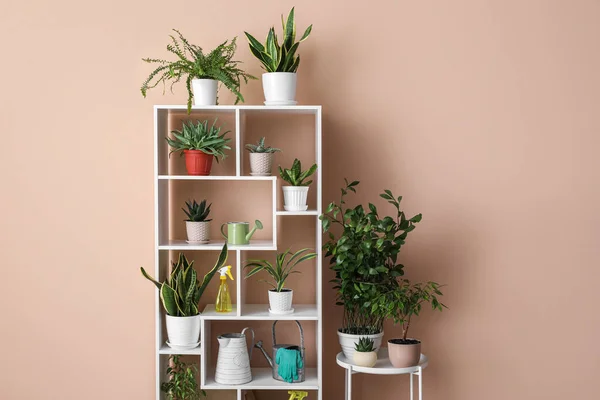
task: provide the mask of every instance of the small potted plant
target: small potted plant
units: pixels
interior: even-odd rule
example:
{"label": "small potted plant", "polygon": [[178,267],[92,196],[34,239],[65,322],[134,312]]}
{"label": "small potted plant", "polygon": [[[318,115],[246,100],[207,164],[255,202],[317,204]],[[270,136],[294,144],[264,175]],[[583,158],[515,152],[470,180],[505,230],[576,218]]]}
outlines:
{"label": "small potted plant", "polygon": [[294,19],[294,8],[292,8],[285,22],[282,14],[283,38],[280,46],[274,27],[270,28],[264,45],[247,32],[245,34],[249,42],[249,46],[252,53],[261,63],[263,68],[266,72],[262,76],[263,87],[266,105],[295,105],[297,77],[296,73],[300,62],[300,56],[296,54],[300,43],[308,37],[312,29],[312,24],[306,29],[299,42],[296,42],[296,25]]}
{"label": "small potted plant", "polygon": [[[394,206],[394,216],[380,216],[375,204],[369,203],[367,212],[361,204],[353,208],[346,206],[346,196],[351,192],[356,193],[357,181],[349,182],[345,180],[346,185],[341,190],[340,203],[331,202],[321,217],[324,232],[329,232],[329,239],[324,243],[325,257],[330,259],[330,267],[335,273],[335,277],[332,281],[337,292],[337,304],[343,306],[343,318],[342,327],[338,329],[338,336],[343,353],[348,360],[353,360],[355,345],[361,337],[367,337],[374,340],[374,349],[378,352],[384,334],[383,327],[384,320],[389,314],[386,308],[385,294],[392,292],[399,286],[397,278],[403,274],[403,265],[397,262],[397,257],[409,233],[421,219],[421,213],[408,219],[400,208],[401,197],[394,198],[391,191],[386,190],[380,196]],[[330,231],[331,226],[338,226],[341,230]],[[337,238],[334,232],[339,232]]]}
{"label": "small potted plant", "polygon": [[232,140],[225,137],[229,130],[221,134],[221,128],[215,125],[217,121],[216,119],[209,128],[208,124],[208,120],[198,121],[195,124],[191,121],[184,122],[181,131],[177,130],[171,131],[173,138],[166,137],[166,140],[171,148],[169,156],[174,152],[181,151],[185,156],[186,168],[188,175],[209,175],[211,170],[213,158],[218,162],[226,157],[224,151],[232,149],[226,144]]}
{"label": "small potted plant", "polygon": [[282,188],[284,196],[284,209],[288,211],[306,211],[308,207],[307,204],[307,197],[309,186],[312,182],[312,180],[306,181],[307,178],[314,174],[317,168],[317,164],[313,164],[308,170],[302,171],[301,162],[297,159],[295,159],[292,165],[291,169],[283,169],[279,165],[279,174],[283,180],[290,184],[290,186],[283,186]]}
{"label": "small potted plant", "polygon": [[435,282],[418,283],[412,284],[408,279],[401,279],[397,287],[384,295],[383,300],[379,305],[393,319],[395,324],[401,324],[402,328],[402,338],[393,338],[388,340],[388,349],[390,361],[394,367],[401,368],[410,367],[418,364],[421,352],[421,341],[413,338],[408,338],[408,330],[410,326],[412,317],[419,315],[423,303],[430,303],[433,310],[437,310],[442,311],[446,306],[440,302],[437,297],[442,295],[439,284]]}
{"label": "small potted plant", "polygon": [[170,364],[166,371],[169,381],[161,383],[161,391],[165,393],[167,400],[199,400],[202,396],[206,397],[206,392],[200,389],[197,379],[198,371],[197,367],[193,364],[187,364],[180,360],[180,355],[170,355]]}
{"label": "small potted plant", "polygon": [[184,80],[188,93],[187,109],[189,115],[192,105],[192,98],[196,106],[217,105],[217,99],[218,83],[220,82],[236,96],[235,104],[244,99],[240,91],[241,80],[247,83],[249,79],[258,79],[246,73],[237,66],[242,62],[233,60],[236,49],[236,38],[222,43],[206,55],[199,46],[191,44],[179,31],[175,30],[179,38],[170,34],[171,42],[166,49],[177,57],[174,61],[148,58],[143,59],[146,63],[159,64],[142,84],[141,93],[145,97],[148,90],[162,83],[164,88],[169,81],[171,90],[175,83]]}
{"label": "small potted plant", "polygon": [[252,268],[246,276],[246,279],[264,270],[270,275],[273,281],[261,280],[273,287],[269,291],[269,303],[270,307],[269,312],[276,314],[288,314],[293,313],[292,303],[293,295],[293,290],[284,287],[287,278],[293,273],[300,273],[293,269],[300,263],[317,257],[316,253],[311,252],[306,248],[293,253],[289,249],[282,253],[276,254],[276,262],[274,267],[269,261],[262,259],[247,260],[245,268]]}
{"label": "small potted plant", "polygon": [[225,243],[214,266],[204,277],[201,283],[197,280],[197,274],[193,266],[193,261],[188,261],[184,254],[180,253],[177,263],[172,262],[172,270],[165,282],[159,282],[152,278],[145,270],[141,268],[142,275],[153,283],[158,288],[163,307],[166,313],[166,326],[168,338],[167,345],[175,349],[181,350],[194,348],[199,345],[200,325],[200,314],[198,305],[203,293],[216,272],[223,266],[227,259],[227,246]]}
{"label": "small potted plant", "polygon": [[185,202],[187,209],[183,208],[182,209],[188,218],[186,221],[186,228],[188,240],[188,243],[208,243],[210,239],[210,221],[213,219],[208,219],[211,205],[206,206],[206,198],[199,203],[195,200]]}
{"label": "small potted plant", "polygon": [[376,364],[377,358],[377,354],[374,349],[374,340],[370,338],[366,337],[361,337],[355,345],[355,351],[353,355],[353,360],[355,365],[366,367],[372,367]]}
{"label": "small potted plant", "polygon": [[251,170],[250,175],[257,176],[271,176],[272,165],[274,153],[282,151],[280,149],[271,147],[265,145],[265,137],[261,137],[256,145],[252,144],[246,144],[245,148],[249,151],[250,167]]}

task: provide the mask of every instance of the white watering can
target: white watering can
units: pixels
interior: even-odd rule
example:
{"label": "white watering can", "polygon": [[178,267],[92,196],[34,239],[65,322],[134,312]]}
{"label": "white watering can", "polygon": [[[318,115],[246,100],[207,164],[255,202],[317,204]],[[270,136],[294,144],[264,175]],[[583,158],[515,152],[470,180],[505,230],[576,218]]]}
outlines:
{"label": "white watering can", "polygon": [[[251,328],[247,327],[240,333],[231,333],[223,334],[217,337],[219,344],[219,349],[216,368],[215,381],[220,384],[231,385],[245,384],[253,380],[250,365],[250,361],[254,344],[254,332]],[[244,334],[247,329],[252,333],[252,343],[249,347],[251,351],[248,355],[248,348],[246,342],[246,335]]]}

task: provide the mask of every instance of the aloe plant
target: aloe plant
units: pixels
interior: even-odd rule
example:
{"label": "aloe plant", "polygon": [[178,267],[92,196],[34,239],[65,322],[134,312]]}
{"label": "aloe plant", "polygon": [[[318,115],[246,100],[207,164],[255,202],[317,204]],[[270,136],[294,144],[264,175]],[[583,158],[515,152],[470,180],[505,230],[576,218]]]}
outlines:
{"label": "aloe plant", "polygon": [[245,148],[251,153],[270,153],[281,152],[281,149],[268,146],[265,145],[265,137],[261,137],[263,138],[260,138],[256,145],[250,144],[246,144]]}
{"label": "aloe plant", "polygon": [[308,170],[302,172],[301,162],[297,159],[295,159],[292,165],[291,169],[283,169],[279,165],[279,173],[282,179],[287,182],[292,186],[306,186],[310,185],[314,181],[310,180],[305,182],[306,179],[311,176],[315,172],[317,168],[317,164],[313,164]]}
{"label": "aloe plant", "polygon": [[370,338],[366,337],[360,337],[357,343],[355,343],[355,350],[358,352],[370,352],[374,351],[374,340]]}
{"label": "aloe plant", "polygon": [[196,121],[196,125],[191,121],[184,122],[181,131],[175,130],[171,132],[173,138],[165,138],[171,149],[169,156],[174,152],[185,150],[199,150],[207,154],[213,155],[218,163],[219,157],[223,160],[226,156],[224,150],[232,149],[226,144],[232,140],[225,137],[229,130],[221,134],[221,127],[216,126],[217,119],[215,119],[210,127],[208,125],[208,120],[200,121]]}
{"label": "aloe plant", "polygon": [[193,316],[199,314],[198,304],[206,288],[218,269],[222,268],[227,259],[227,244],[225,244],[214,266],[204,277],[201,283],[197,280],[197,273],[193,267],[194,261],[189,262],[183,253],[179,254],[178,261],[173,263],[172,272],[165,282],[158,282],[147,273],[143,267],[140,268],[142,275],[153,283],[158,288],[163,306],[168,315],[179,317]]}
{"label": "aloe plant", "polygon": [[212,204],[210,204],[206,208],[206,199],[202,200],[199,204],[195,199],[192,201],[187,201],[185,202],[187,209],[183,208],[182,209],[187,216],[189,221],[196,222],[207,222],[213,219],[207,219],[210,212],[210,208]]}
{"label": "aloe plant", "polygon": [[252,53],[262,64],[263,68],[268,72],[289,72],[296,73],[300,62],[300,56],[296,54],[300,43],[305,40],[310,35],[312,28],[312,24],[306,29],[299,42],[296,42],[296,25],[294,19],[294,8],[292,8],[286,20],[281,16],[283,31],[283,41],[280,46],[274,27],[270,28],[264,45],[260,43],[257,39],[247,32],[245,34],[249,42],[249,46]]}

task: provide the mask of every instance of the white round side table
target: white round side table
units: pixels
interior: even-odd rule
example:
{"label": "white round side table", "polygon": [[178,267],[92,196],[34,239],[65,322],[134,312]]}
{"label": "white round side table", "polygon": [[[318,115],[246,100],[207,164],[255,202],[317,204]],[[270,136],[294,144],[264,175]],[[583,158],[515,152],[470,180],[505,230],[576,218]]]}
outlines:
{"label": "white round side table", "polygon": [[422,400],[422,389],[423,369],[427,367],[428,363],[428,358],[422,353],[420,357],[419,364],[415,366],[406,368],[397,368],[393,367],[389,360],[387,347],[381,347],[378,353],[378,360],[374,367],[363,367],[355,365],[347,359],[342,352],[338,353],[336,357],[336,361],[338,365],[346,369],[345,377],[346,377],[345,400],[351,400],[352,396],[352,375],[356,373],[376,374],[383,375],[410,374],[410,399],[414,400],[413,375],[418,375],[418,399]]}

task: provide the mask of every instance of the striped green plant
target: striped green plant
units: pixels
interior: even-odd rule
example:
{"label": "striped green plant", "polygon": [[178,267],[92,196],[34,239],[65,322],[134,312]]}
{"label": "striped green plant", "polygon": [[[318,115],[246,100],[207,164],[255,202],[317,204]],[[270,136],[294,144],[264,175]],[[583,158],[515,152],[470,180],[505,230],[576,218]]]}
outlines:
{"label": "striped green plant", "polygon": [[313,252],[307,252],[311,249],[305,248],[293,253],[289,249],[282,253],[278,253],[276,256],[276,262],[274,267],[268,260],[258,259],[248,260],[246,263],[245,268],[252,268],[245,277],[248,278],[264,270],[271,276],[273,283],[262,279],[261,281],[270,285],[275,291],[280,292],[284,289],[285,282],[291,273],[299,273],[299,271],[294,271],[294,268],[300,263],[314,258],[318,255]]}
{"label": "striped green plant", "polygon": [[259,42],[255,37],[246,32],[244,32],[249,42],[249,46],[252,53],[262,64],[262,67],[268,72],[296,72],[300,62],[300,56],[296,55],[300,42],[304,41],[310,34],[312,29],[312,23],[305,31],[299,42],[296,42],[296,25],[294,19],[294,8],[292,8],[286,20],[281,15],[283,31],[283,41],[280,46],[274,27],[270,28],[264,45]]}

